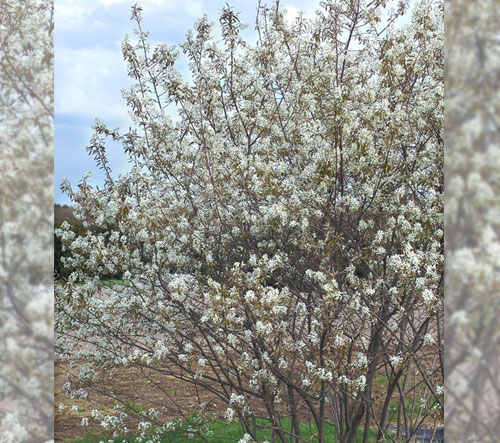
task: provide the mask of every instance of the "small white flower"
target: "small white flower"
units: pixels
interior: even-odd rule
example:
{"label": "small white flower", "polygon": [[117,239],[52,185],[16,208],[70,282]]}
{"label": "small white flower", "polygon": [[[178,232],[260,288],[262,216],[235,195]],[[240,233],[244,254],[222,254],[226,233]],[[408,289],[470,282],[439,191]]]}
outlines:
{"label": "small white flower", "polygon": [[423,340],[424,344],[431,344],[435,343],[435,339],[433,335],[429,333],[428,333],[424,335]]}
{"label": "small white flower", "polygon": [[433,291],[427,288],[422,293],[422,297],[425,303],[427,304],[431,302],[435,299],[435,295],[434,295]]}
{"label": "small white flower", "polygon": [[226,419],[229,423],[233,422],[234,418],[235,412],[233,408],[227,408],[225,413],[225,417]]}
{"label": "small white flower", "polygon": [[366,384],[366,376],[362,375],[358,377],[356,381],[356,384],[359,390],[363,390],[365,388]]}
{"label": "small white flower", "polygon": [[397,366],[401,363],[402,359],[402,357],[398,355],[393,355],[389,357],[389,360],[392,366],[396,367]]}

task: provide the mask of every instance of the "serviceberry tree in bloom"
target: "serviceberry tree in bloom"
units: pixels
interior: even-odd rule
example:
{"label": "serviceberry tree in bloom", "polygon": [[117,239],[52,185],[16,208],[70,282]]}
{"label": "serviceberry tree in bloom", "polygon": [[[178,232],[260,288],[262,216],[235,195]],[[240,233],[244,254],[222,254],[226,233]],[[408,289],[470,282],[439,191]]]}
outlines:
{"label": "serviceberry tree in bloom", "polygon": [[[209,392],[225,407],[225,420],[241,422],[245,441],[259,441],[259,427],[272,428],[274,441],[306,441],[302,422],[311,422],[318,442],[324,442],[326,429],[333,425],[340,442],[355,442],[361,427],[368,436],[410,439],[416,429],[442,424],[443,204],[443,4],[429,0],[416,2],[405,25],[396,19],[410,13],[405,1],[390,11],[384,1],[322,1],[313,19],[301,15],[290,23],[278,3],[258,6],[255,45],[242,39],[243,24],[230,6],[221,10],[219,35],[205,17],[197,22],[180,48],[189,60],[190,79],[185,79],[175,67],[178,50],[166,45],[151,45],[141,23],[141,8],[133,7],[137,39],[125,39],[122,51],[134,84],[123,94],[136,125],[128,131],[113,130],[97,120],[89,151],[108,177],[103,188],[91,186],[86,176],[74,191],[68,183],[63,184],[77,215],[90,229],[85,237],[75,237],[67,225],[57,232],[70,254],[66,264],[75,269],[67,284],[57,288],[56,301],[59,356],[80,365],[80,378],[67,381],[69,395],[87,395],[103,374],[126,368],[140,369],[151,377],[167,375]],[[157,384],[158,391],[139,423],[140,436],[154,440],[165,429],[183,426],[162,420],[161,407],[173,408],[167,384]],[[121,143],[131,163],[131,171],[115,177],[107,161],[105,147],[108,137]],[[127,414],[95,410],[93,415],[104,425],[125,433]],[[104,273],[121,273],[126,284],[106,288],[97,283]],[[189,432],[203,434],[204,404],[199,403],[197,421],[189,424]],[[119,404],[120,394],[108,392]]]}

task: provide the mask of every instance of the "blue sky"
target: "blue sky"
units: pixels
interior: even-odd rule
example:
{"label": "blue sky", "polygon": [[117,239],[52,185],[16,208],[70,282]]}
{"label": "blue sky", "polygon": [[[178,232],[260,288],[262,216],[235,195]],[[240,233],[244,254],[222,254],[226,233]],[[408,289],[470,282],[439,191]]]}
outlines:
{"label": "blue sky", "polygon": [[[55,203],[69,203],[69,199],[58,188],[65,176],[75,186],[86,171],[94,170],[93,184],[103,183],[103,176],[85,150],[92,134],[91,126],[97,118],[107,123],[109,127],[119,126],[126,129],[130,124],[126,106],[121,96],[121,89],[130,84],[126,74],[126,67],[121,54],[121,43],[126,33],[133,37],[134,23],[130,20],[132,0],[55,0]],[[192,28],[194,21],[207,12],[210,20],[217,21],[218,13],[225,4],[226,0],[142,0],[137,3],[143,7],[143,29],[151,31],[150,41],[181,45],[188,29]],[[251,36],[256,13],[257,0],[233,0],[229,2],[240,15],[241,20],[248,23],[247,35]],[[300,9],[311,15],[319,5],[319,0],[282,0],[281,4],[293,18]],[[127,164],[119,145],[107,147],[110,165],[114,173],[126,171]],[[180,63],[181,71],[187,68]]]}

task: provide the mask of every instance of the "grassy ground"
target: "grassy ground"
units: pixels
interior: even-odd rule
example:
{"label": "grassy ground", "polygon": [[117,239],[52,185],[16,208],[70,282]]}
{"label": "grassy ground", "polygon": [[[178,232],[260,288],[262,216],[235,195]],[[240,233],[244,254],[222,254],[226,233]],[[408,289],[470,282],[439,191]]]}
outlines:
{"label": "grassy ground", "polygon": [[[165,433],[162,437],[161,443],[179,443],[183,442],[196,443],[210,442],[208,443],[237,442],[245,435],[241,425],[237,423],[231,424],[221,421],[210,424],[208,430],[212,432],[204,432],[205,439],[198,437],[188,438],[186,431],[174,431]],[[100,441],[112,441],[116,443],[131,443],[137,441],[136,437],[132,435],[126,438],[113,438],[108,435],[97,435],[89,434],[86,436],[72,440],[67,440],[67,443],[97,443]],[[308,423],[302,423],[301,426],[302,437],[304,441],[317,442],[317,427]],[[333,425],[327,425],[326,430],[326,442],[337,442]],[[262,431],[258,433],[258,441],[262,442],[266,440],[272,441],[271,431]],[[376,433],[371,431],[369,441],[376,442]],[[290,429],[290,421],[284,420],[285,429]],[[362,441],[363,435],[362,431],[358,432],[358,442]],[[261,419],[259,424],[266,424]],[[391,441],[388,437],[386,441]]]}
{"label": "grassy ground", "polygon": [[114,285],[128,286],[130,282],[126,281],[117,279],[112,279],[110,280],[105,280],[101,281],[101,284],[104,286],[116,286]]}

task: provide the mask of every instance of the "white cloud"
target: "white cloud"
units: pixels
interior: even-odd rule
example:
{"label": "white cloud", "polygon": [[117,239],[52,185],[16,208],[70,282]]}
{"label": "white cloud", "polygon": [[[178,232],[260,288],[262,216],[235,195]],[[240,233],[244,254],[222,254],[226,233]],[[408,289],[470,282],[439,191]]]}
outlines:
{"label": "white cloud", "polygon": [[[99,17],[104,11],[116,6],[123,6],[130,7],[134,2],[130,0],[59,0],[55,2],[55,19],[57,31],[63,31],[80,30],[88,28],[89,24],[96,24],[89,21],[92,15]],[[176,17],[199,17],[203,15],[204,7],[202,0],[185,0],[181,1],[167,0],[139,0],[138,4],[143,7],[145,16],[157,17],[158,12],[168,17],[168,14],[175,14]],[[98,17],[97,20],[98,24],[105,24]],[[108,26],[113,18],[109,17]]]}
{"label": "white cloud", "polygon": [[69,30],[82,27],[88,22],[89,16],[96,8],[98,4],[96,0],[63,0],[54,2],[55,14],[56,31],[60,31]]}
{"label": "white cloud", "polygon": [[120,48],[112,49],[95,48],[73,49],[59,45],[56,57],[56,112],[60,114],[77,114],[108,119],[117,122],[123,122],[128,121],[127,109],[120,93],[121,88],[128,86],[129,82],[126,75],[125,63],[122,59]]}
{"label": "white cloud", "polygon": [[303,15],[305,19],[313,19],[315,16],[314,9],[310,10],[311,9],[299,8],[298,8],[294,6],[285,6],[286,10],[285,17],[286,21],[290,24],[295,22],[296,19],[301,11],[304,13]]}
{"label": "white cloud", "polygon": [[[142,0],[137,3],[141,6],[151,5],[162,9],[162,11],[167,12],[175,10],[179,11],[180,10],[189,15],[196,15],[203,12],[203,2],[200,0],[185,0],[181,2],[170,0]],[[117,4],[126,5],[130,5],[132,4],[130,0],[99,0],[100,5],[107,7]]]}

